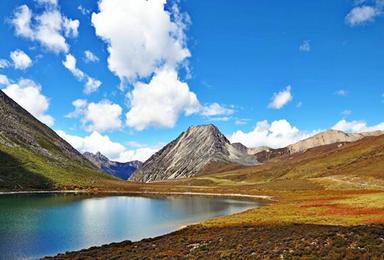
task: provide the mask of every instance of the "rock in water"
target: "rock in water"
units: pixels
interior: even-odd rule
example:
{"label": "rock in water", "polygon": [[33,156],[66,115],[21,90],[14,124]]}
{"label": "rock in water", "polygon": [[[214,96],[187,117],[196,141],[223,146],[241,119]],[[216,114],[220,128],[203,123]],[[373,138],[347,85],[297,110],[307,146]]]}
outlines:
{"label": "rock in water", "polygon": [[238,146],[233,146],[225,136],[220,132],[216,126],[210,125],[191,126],[187,131],[182,133],[179,137],[167,145],[149,159],[131,176],[130,180],[134,181],[147,182],[196,176],[202,171],[204,167],[213,162],[220,162],[235,163],[243,165],[254,165],[258,163],[255,157],[249,154],[242,149],[238,149]]}
{"label": "rock in water", "polygon": [[99,152],[95,154],[89,152],[85,152],[83,155],[96,166],[102,171],[120,179],[127,180],[132,174],[135,171],[142,165],[142,162],[138,161],[124,162],[126,163],[113,161],[110,160],[105,156]]}

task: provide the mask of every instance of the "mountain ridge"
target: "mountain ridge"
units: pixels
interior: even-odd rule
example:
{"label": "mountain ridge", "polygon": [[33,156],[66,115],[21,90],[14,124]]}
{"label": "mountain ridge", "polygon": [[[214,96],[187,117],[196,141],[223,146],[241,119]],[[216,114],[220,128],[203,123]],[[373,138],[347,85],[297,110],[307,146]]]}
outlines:
{"label": "mountain ridge", "polygon": [[113,178],[97,171],[97,168],[67,142],[60,137],[57,133],[31,115],[31,114],[0,90],[0,135],[0,190],[53,189],[68,187],[89,186],[93,183],[100,180]]}
{"label": "mountain ridge", "polygon": [[169,179],[173,179],[196,176],[207,165],[211,162],[217,161],[222,162],[236,163],[244,165],[254,165],[258,163],[256,159],[233,146],[225,136],[221,133],[217,127],[212,124],[208,124],[188,127],[189,128],[151,157],[131,176],[130,180],[134,181],[147,182]]}
{"label": "mountain ridge", "polygon": [[83,153],[83,155],[91,162],[102,171],[108,174],[121,179],[123,180],[127,180],[132,174],[135,170],[136,171],[142,164],[143,163],[137,160],[128,162],[119,162],[110,160],[105,156],[99,152],[95,154],[88,152]]}

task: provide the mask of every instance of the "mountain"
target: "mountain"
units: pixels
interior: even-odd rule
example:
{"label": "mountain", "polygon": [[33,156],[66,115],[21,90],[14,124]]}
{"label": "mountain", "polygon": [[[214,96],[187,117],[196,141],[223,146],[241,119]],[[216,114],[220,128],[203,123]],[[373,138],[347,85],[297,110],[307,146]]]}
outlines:
{"label": "mountain", "polygon": [[384,187],[384,135],[378,136],[367,136],[357,141],[345,143],[335,143],[311,148],[305,151],[292,154],[284,154],[258,165],[247,167],[241,166],[224,168],[210,172],[206,175],[197,176],[193,178],[180,179],[177,183],[185,187],[194,186],[199,186],[203,189],[207,189],[218,186],[227,187],[231,187],[231,192],[239,192],[246,187],[248,189],[260,191],[314,191],[323,189],[328,190],[332,190],[345,189],[349,190],[356,189],[368,189],[382,190]]}
{"label": "mountain", "polygon": [[121,179],[126,180],[131,176],[133,172],[137,170],[142,164],[142,162],[138,161],[134,161],[123,163],[114,161],[110,161],[107,157],[98,152],[95,154],[89,152],[85,152],[83,155],[91,162],[97,167],[104,172]]}
{"label": "mountain", "polygon": [[100,180],[109,179],[113,178],[105,174],[99,173],[96,167],[91,163],[69,144],[48,127],[35,118],[0,90],[0,190],[17,190],[40,189],[72,188],[79,187],[88,186]]}
{"label": "mountain", "polygon": [[233,146],[225,136],[220,132],[216,126],[210,125],[191,126],[187,131],[181,133],[179,137],[171,142],[150,158],[131,176],[130,180],[134,181],[147,182],[196,176],[206,167],[211,163],[234,163],[242,165],[254,165],[258,163],[254,156],[250,155],[245,151],[239,149],[237,145]]}
{"label": "mountain", "polygon": [[278,148],[276,149],[268,147],[264,147],[248,148],[248,154],[251,154],[255,156],[259,162],[264,162],[272,159],[278,157],[286,155],[292,155],[300,152],[304,152],[308,150],[313,148],[335,144],[340,146],[347,143],[355,142],[366,137],[373,136],[378,136],[384,134],[384,131],[378,131],[358,133],[346,133],[342,131],[336,130],[327,130],[318,134],[282,148]]}
{"label": "mountain", "polygon": [[287,148],[290,154],[304,151],[311,148],[330,144],[337,143],[347,143],[356,141],[368,136],[376,136],[384,134],[384,132],[380,131],[360,133],[346,133],[341,131],[335,130],[327,130],[329,131],[322,132],[313,136],[288,146]]}

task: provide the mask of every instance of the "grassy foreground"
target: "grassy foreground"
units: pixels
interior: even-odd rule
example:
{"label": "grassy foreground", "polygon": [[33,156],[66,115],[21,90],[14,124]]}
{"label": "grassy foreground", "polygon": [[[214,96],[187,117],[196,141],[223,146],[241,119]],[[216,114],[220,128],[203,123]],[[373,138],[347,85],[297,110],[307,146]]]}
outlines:
{"label": "grassy foreground", "polygon": [[[310,259],[384,259],[384,191],[366,190],[344,190],[346,191],[296,192],[280,192],[274,194],[274,202],[266,206],[236,214],[212,219],[203,222],[160,237],[134,242],[127,241],[56,256],[59,259],[208,259],[295,259],[299,258]],[[159,184],[148,187],[146,191],[166,191],[164,186]],[[232,190],[220,189],[215,192],[228,193]],[[185,187],[174,187],[173,191],[179,190],[183,191]]]}

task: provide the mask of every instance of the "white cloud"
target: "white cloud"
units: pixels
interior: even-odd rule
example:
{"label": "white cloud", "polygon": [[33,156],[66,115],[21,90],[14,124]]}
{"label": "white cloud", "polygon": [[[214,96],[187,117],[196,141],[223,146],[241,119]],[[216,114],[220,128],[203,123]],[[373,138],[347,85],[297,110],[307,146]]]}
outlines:
{"label": "white cloud", "polygon": [[[30,8],[26,5],[19,6],[14,13],[11,22],[15,29],[16,35],[38,42],[49,50],[57,53],[62,52],[69,52],[69,47],[64,36],[69,37],[77,37],[79,22],[78,20],[72,20],[66,17],[61,14],[56,3],[56,4],[46,6],[41,14],[33,14]],[[52,3],[56,1],[43,0],[39,0],[38,3]]]}
{"label": "white cloud", "polygon": [[84,117],[85,122],[91,122],[87,127],[88,131],[102,131],[116,129],[121,129],[122,125],[120,118],[122,112],[122,108],[118,104],[114,104],[109,101],[105,100],[98,103],[89,103],[86,113]]}
{"label": "white cloud", "polygon": [[283,119],[284,120],[280,120],[274,121],[270,124],[267,120],[258,122],[253,130],[249,132],[244,132],[240,130],[233,133],[229,139],[232,143],[239,142],[249,147],[253,147],[266,146],[273,148],[278,148],[285,147],[291,144],[309,137],[315,134],[317,131],[309,132],[301,131],[297,128],[291,125],[288,121]]}
{"label": "white cloud", "polygon": [[99,60],[99,59],[94,53],[89,50],[86,50],[84,53],[84,58],[86,62],[98,62]]}
{"label": "white cloud", "polygon": [[225,116],[229,116],[233,114],[235,112],[233,108],[228,108],[221,105],[217,103],[212,103],[212,104],[202,107],[201,112],[200,112],[203,116],[207,116],[207,117],[224,115]]}
{"label": "white cloud", "polygon": [[270,108],[275,109],[279,109],[286,105],[288,103],[293,99],[293,97],[291,93],[291,85],[287,86],[285,90],[279,92],[274,94],[272,98],[271,103],[267,106]]}
{"label": "white cloud", "polygon": [[58,0],[35,0],[38,4],[43,5],[48,4],[46,5],[57,6],[58,4]]}
{"label": "white cloud", "polygon": [[6,68],[10,66],[10,63],[5,59],[0,59],[0,69]]}
{"label": "white cloud", "polygon": [[26,69],[32,65],[32,61],[30,57],[24,52],[21,50],[16,50],[10,53],[10,58],[12,59],[14,67],[17,69],[25,70]]}
{"label": "white cloud", "polygon": [[311,47],[310,42],[309,40],[304,40],[299,47],[299,50],[303,52],[309,52],[311,51]]}
{"label": "white cloud", "polygon": [[347,132],[357,133],[358,132],[368,132],[380,130],[384,131],[384,122],[372,126],[368,126],[366,121],[360,120],[348,121],[344,119],[339,121],[331,128],[333,129],[342,131]]}
{"label": "white cloud", "polygon": [[355,26],[363,24],[374,21],[375,17],[381,14],[380,10],[375,7],[371,6],[369,6],[363,5],[365,6],[361,6],[355,7],[349,12],[345,18],[345,22],[349,25],[351,26]]}
{"label": "white cloud", "polygon": [[240,118],[235,120],[235,125],[243,125],[248,124],[249,119],[244,118]]}
{"label": "white cloud", "polygon": [[41,92],[41,86],[37,84],[31,80],[26,79],[22,79],[17,83],[9,85],[6,88],[2,89],[5,93],[25,109],[38,119],[49,126],[51,126],[55,123],[53,117],[47,114],[46,113],[49,107],[49,102],[48,98],[44,96]]}
{"label": "white cloud", "polygon": [[77,62],[75,57],[71,54],[67,54],[65,59],[63,62],[64,67],[68,69],[78,80],[82,80],[84,77],[84,72],[77,68],[76,64]]}
{"label": "white cloud", "polygon": [[75,57],[71,54],[67,54],[65,60],[62,62],[65,68],[66,68],[80,81],[87,80],[85,81],[84,92],[85,94],[89,94],[98,90],[98,89],[102,84],[102,82],[98,80],[93,78],[86,74],[81,70],[77,67],[77,61]]}
{"label": "white cloud", "polygon": [[145,161],[147,159],[159,149],[157,148],[147,147],[143,147],[133,150],[129,150],[121,144],[113,141],[106,135],[102,135],[96,131],[91,133],[89,136],[82,137],[68,134],[61,130],[58,130],[57,133],[64,139],[68,142],[75,148],[82,153],[86,152],[90,152],[95,153],[100,152],[112,160],[124,162],[135,160]]}
{"label": "white cloud", "polygon": [[201,106],[195,93],[190,90],[188,84],[178,77],[178,70],[183,66],[186,70],[186,74],[189,74],[187,58],[192,55],[186,45],[186,36],[185,31],[191,22],[188,15],[179,11],[176,1],[170,4],[165,0],[140,1],[132,0],[100,0],[98,6],[100,11],[92,14],[92,22],[98,36],[108,44],[108,66],[111,71],[120,78],[122,90],[127,82],[131,83],[135,88],[126,95],[131,107],[126,116],[126,122],[128,126],[138,130],[142,130],[149,127],[174,127],[181,113],[187,115],[200,112],[206,116],[221,116],[209,119],[216,120],[229,120],[228,115],[233,114],[233,109],[224,107],[216,103],[205,107]]}
{"label": "white cloud", "polygon": [[71,37],[76,38],[78,35],[78,28],[80,24],[81,23],[77,20],[73,20],[66,17],[63,17],[62,23],[63,25],[64,32],[66,37]]}
{"label": "white cloud", "polygon": [[17,36],[22,36],[26,38],[30,38],[34,40],[35,34],[31,27],[32,13],[32,12],[27,5],[22,5],[17,8],[14,13],[14,18],[13,16],[12,23],[15,28]]}
{"label": "white cloud", "polygon": [[347,96],[348,94],[349,93],[345,90],[341,89],[335,92],[335,94],[339,96]]}
{"label": "white cloud", "polygon": [[10,83],[10,81],[6,75],[0,74],[0,85],[9,85]]}
{"label": "white cloud", "polygon": [[136,79],[151,76],[153,72],[165,64],[167,67],[174,68],[180,63],[190,56],[190,52],[185,46],[185,36],[184,31],[186,27],[185,20],[185,15],[180,14],[176,6],[169,11],[165,11],[165,6],[166,0],[141,1],[133,0],[101,0],[99,3],[99,13],[92,13],[92,22],[98,36],[107,42],[109,55],[108,61],[109,69],[121,79],[132,81]]}
{"label": "white cloud", "polygon": [[125,147],[119,143],[112,142],[108,136],[102,135],[96,131],[91,133],[89,136],[83,137],[72,135],[67,134],[63,131],[59,130],[57,132],[60,136],[71,144],[71,145],[82,153],[87,152],[91,152],[93,153],[100,152],[105,155],[110,159],[114,159],[118,158],[121,153],[125,151]]}
{"label": "white cloud", "polygon": [[70,118],[75,118],[79,117],[83,114],[86,109],[88,104],[87,100],[81,99],[77,99],[72,102],[72,104],[75,108],[76,109],[72,112],[66,115],[65,117]]}
{"label": "white cloud", "polygon": [[169,128],[174,126],[178,119],[180,113],[184,113],[185,115],[189,115],[199,111],[200,105],[195,93],[191,92],[187,84],[179,80],[177,74],[174,70],[167,70],[165,69],[157,72],[149,83],[147,84],[139,82],[135,84],[134,88],[127,96],[130,103],[130,110],[126,115],[126,121],[128,126],[136,129],[137,130],[142,130],[148,127],[165,127]]}
{"label": "white cloud", "polygon": [[85,129],[90,132],[96,131],[101,132],[109,130],[114,130],[119,129],[123,126],[121,120],[122,108],[117,104],[115,104],[107,100],[103,100],[98,103],[89,103],[85,100],[79,99],[72,103],[76,110],[66,116],[70,118],[81,117],[81,120]]}
{"label": "white cloud", "polygon": [[348,109],[343,111],[340,113],[344,116],[348,116],[352,114],[352,111]]}
{"label": "white cloud", "polygon": [[77,9],[83,14],[81,15],[86,15],[90,14],[90,10],[89,10],[85,8],[81,5],[79,5]]}
{"label": "white cloud", "polygon": [[98,80],[88,76],[87,79],[85,86],[84,91],[85,94],[89,94],[94,92],[98,90],[98,89],[102,84],[102,82]]}
{"label": "white cloud", "polygon": [[120,154],[120,156],[115,160],[122,162],[126,162],[136,160],[140,160],[138,161],[144,162],[155,153],[159,150],[158,148],[144,147],[145,148],[140,148],[133,150],[128,150]]}

